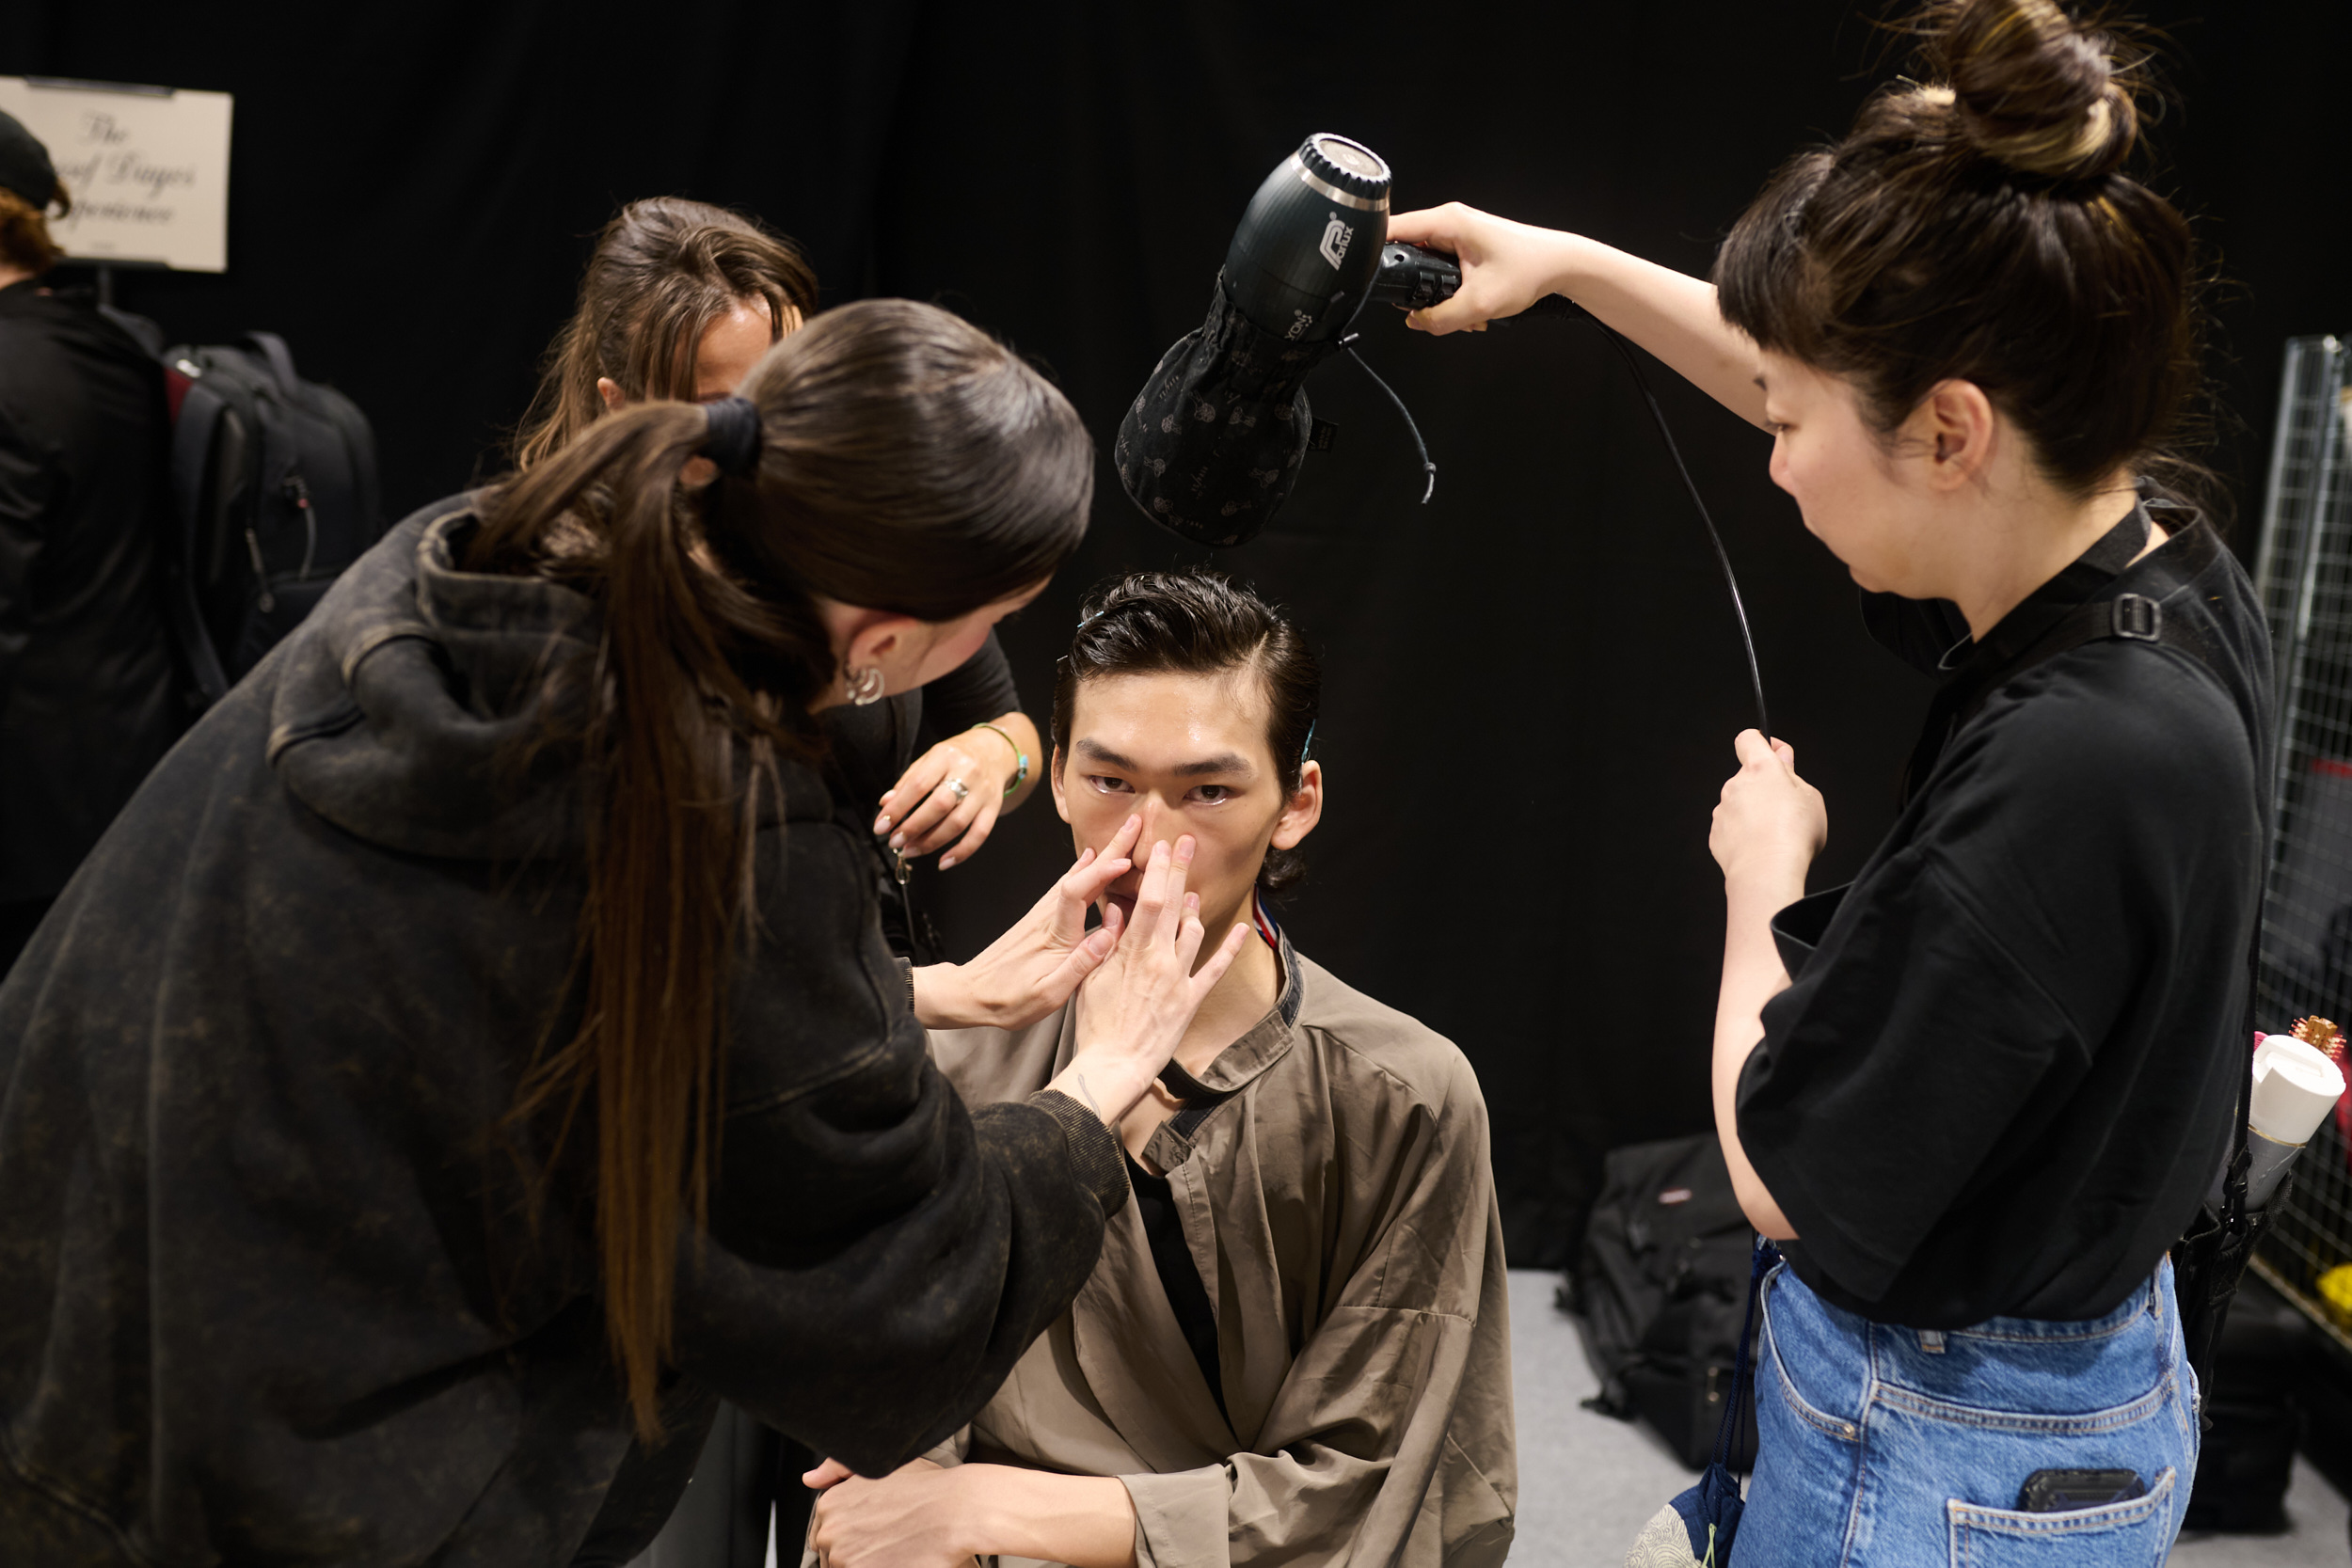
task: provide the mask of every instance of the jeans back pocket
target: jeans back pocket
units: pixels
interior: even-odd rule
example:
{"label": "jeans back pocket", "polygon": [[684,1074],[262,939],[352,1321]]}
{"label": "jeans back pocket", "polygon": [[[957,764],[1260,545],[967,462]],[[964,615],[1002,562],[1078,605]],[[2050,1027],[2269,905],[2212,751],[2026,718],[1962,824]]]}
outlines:
{"label": "jeans back pocket", "polygon": [[2069,1564],[2114,1565],[2118,1568],[2157,1568],[2168,1557],[2174,1532],[2171,1498],[2178,1472],[2167,1467],[2144,1497],[2091,1508],[2055,1513],[2024,1513],[1951,1500],[1947,1501],[1953,1568],[2060,1568]]}

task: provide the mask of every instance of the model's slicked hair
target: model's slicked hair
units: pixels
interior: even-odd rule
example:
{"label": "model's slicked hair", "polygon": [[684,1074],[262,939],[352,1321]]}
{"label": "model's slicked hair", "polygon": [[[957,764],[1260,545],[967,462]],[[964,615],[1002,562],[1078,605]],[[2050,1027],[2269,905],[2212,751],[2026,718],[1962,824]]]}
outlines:
{"label": "model's slicked hair", "polygon": [[[1053,745],[1065,752],[1071,743],[1077,688],[1084,681],[1110,676],[1172,672],[1208,675],[1247,669],[1256,676],[1268,704],[1267,738],[1285,797],[1298,790],[1320,703],[1320,663],[1293,623],[1251,591],[1211,568],[1135,572],[1104,580],[1087,594],[1070,651],[1057,664],[1052,713]],[[1273,896],[1295,887],[1306,872],[1303,853],[1296,847],[1269,849],[1257,879],[1259,889]]]}
{"label": "model's slicked hair", "polygon": [[2220,501],[2194,451],[2204,439],[2196,250],[2187,220],[2165,198],[2123,171],[2138,142],[2144,56],[2121,57],[2113,36],[2074,20],[2052,0],[1936,0],[1902,25],[1918,39],[1922,81],[1899,80],[1875,92],[1841,142],[1800,154],[1775,175],[1728,235],[1713,269],[1724,317],[1762,346],[1849,382],[1867,422],[1885,436],[1901,424],[1942,379],[1973,381],[2022,430],[2044,476],[2078,498],[2127,467],[2213,506]]}

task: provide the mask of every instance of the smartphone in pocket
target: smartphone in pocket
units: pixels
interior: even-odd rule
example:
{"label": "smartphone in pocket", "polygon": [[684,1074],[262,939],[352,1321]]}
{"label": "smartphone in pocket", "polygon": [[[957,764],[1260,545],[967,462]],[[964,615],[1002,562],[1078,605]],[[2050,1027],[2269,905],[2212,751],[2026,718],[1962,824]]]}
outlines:
{"label": "smartphone in pocket", "polygon": [[2029,1475],[2021,1489],[2016,1505],[2017,1512],[2037,1513],[2069,1512],[2129,1500],[2145,1496],[2145,1488],[2136,1471],[2122,1469],[2042,1469]]}

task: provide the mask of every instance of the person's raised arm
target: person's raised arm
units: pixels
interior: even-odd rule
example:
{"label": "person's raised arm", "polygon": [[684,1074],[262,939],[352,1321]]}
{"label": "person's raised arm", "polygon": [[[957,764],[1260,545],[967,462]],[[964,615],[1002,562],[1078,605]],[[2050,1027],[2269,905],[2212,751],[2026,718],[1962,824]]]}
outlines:
{"label": "person's raised arm", "polygon": [[1562,293],[1653,355],[1740,418],[1769,431],[1754,343],[1722,317],[1713,284],[1650,262],[1581,235],[1517,223],[1456,203],[1395,215],[1389,224],[1388,239],[1449,252],[1460,261],[1462,287],[1451,301],[1411,313],[1409,326],[1438,335],[1483,326],[1487,322],[1518,314],[1548,293]]}

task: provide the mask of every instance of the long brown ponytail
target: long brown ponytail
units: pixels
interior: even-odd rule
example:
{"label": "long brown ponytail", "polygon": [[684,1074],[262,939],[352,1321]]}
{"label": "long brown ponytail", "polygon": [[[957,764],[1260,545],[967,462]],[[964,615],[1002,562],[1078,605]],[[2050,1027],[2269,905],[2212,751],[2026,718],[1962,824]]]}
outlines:
{"label": "long brown ponytail", "polygon": [[641,1434],[658,1433],[657,1386],[668,1346],[681,1203],[703,1224],[723,1103],[723,1009],[732,944],[748,930],[757,803],[781,757],[809,747],[809,707],[837,673],[815,596],[946,622],[1048,577],[1082,538],[1091,496],[1092,447],[1070,404],[1033,371],[975,328],[930,306],[873,300],[831,312],[771,350],[742,388],[761,417],[757,472],[686,494],[678,476],[707,437],[708,412],[684,404],[651,402],[598,420],[564,450],[492,492],[466,557],[469,570],[536,574],[579,587],[600,611],[594,654],[550,673],[539,743],[581,749],[588,888],[578,932],[584,990],[578,1031],[540,1053],[523,1081],[513,1116],[557,1117],[560,1138],[592,1093],[596,1132],[596,1227],[608,1335]]}

